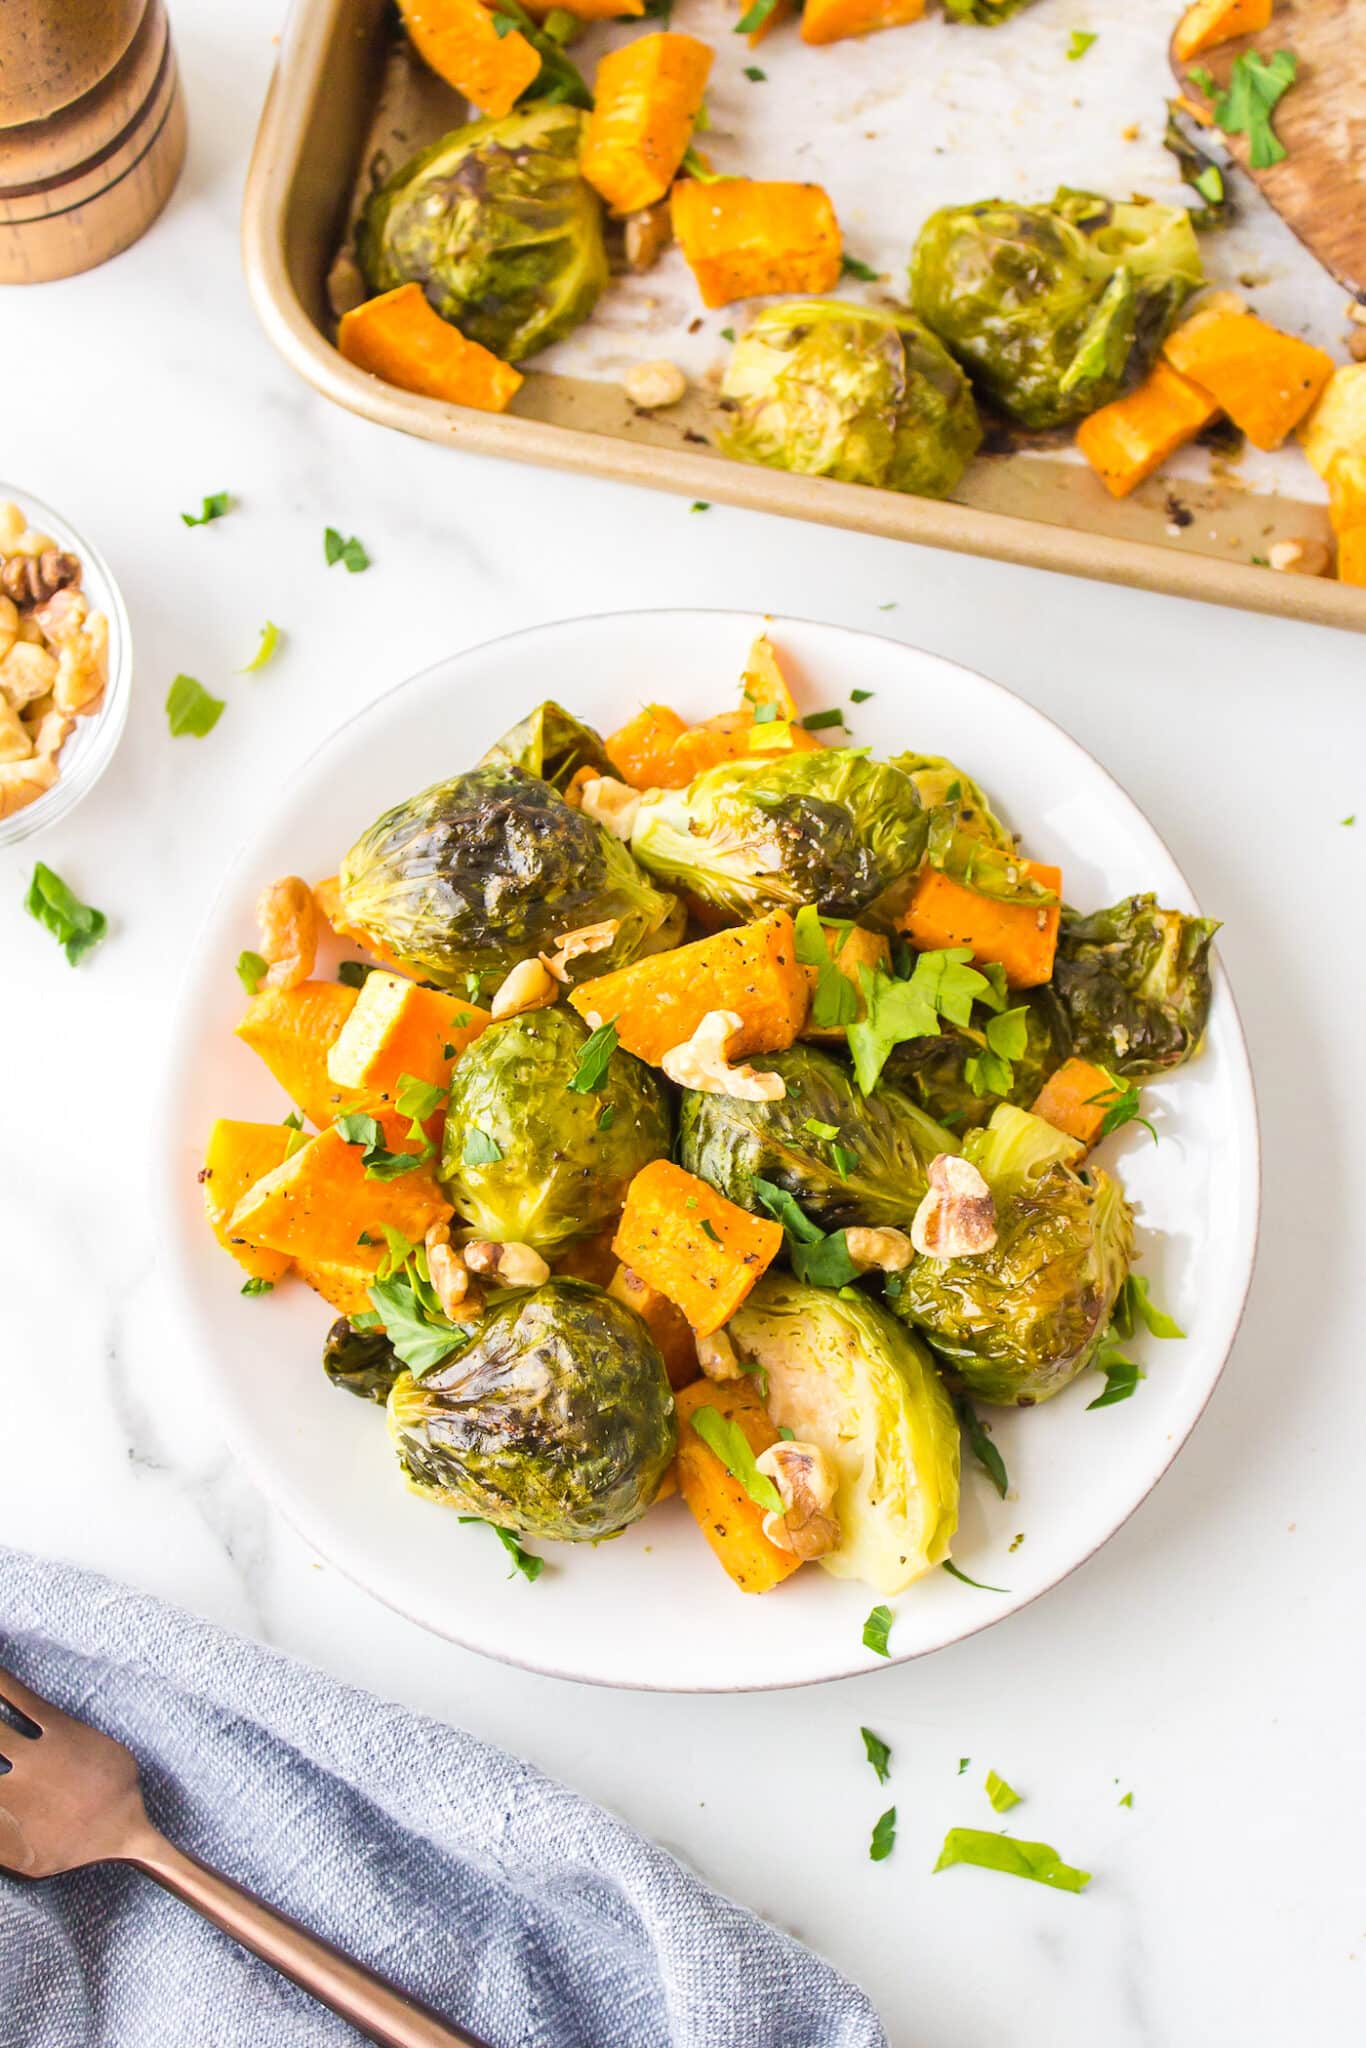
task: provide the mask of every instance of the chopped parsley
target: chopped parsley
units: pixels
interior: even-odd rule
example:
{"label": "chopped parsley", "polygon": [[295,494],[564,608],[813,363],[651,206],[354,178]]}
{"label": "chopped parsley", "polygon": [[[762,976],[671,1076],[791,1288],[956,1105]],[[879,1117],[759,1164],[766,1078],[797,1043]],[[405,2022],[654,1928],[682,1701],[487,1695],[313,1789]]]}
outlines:
{"label": "chopped parsley", "polygon": [[395,1096],[395,1107],[398,1113],[410,1119],[410,1138],[419,1145],[427,1139],[423,1124],[438,1111],[447,1100],[448,1090],[424,1081],[410,1073],[402,1073],[399,1078]]}
{"label": "chopped parsley", "polygon": [[867,1095],[873,1089],[894,1046],[915,1037],[940,1035],[940,1016],[961,1027],[968,1025],[974,1000],[1001,1008],[993,980],[968,964],[972,955],[967,947],[922,952],[915,957],[908,977],[898,977],[860,964],[859,977],[864,995],[866,1014],[848,1024],[848,1042],[860,1090]]}
{"label": "chopped parsley", "polygon": [[290,1111],[281,1121],[283,1126],[295,1132],[302,1132],[303,1122],[301,1115],[296,1111]]}
{"label": "chopped parsley", "polygon": [[240,953],[235,970],[248,994],[255,996],[260,983],[268,971],[268,962],[259,954],[250,950],[245,950]]}
{"label": "chopped parsley", "polygon": [[869,1852],[870,1859],[876,1862],[884,1860],[889,1856],[895,1843],[896,1829],[896,1808],[892,1807],[882,1814],[874,1825],[871,1838]]}
{"label": "chopped parsley", "polygon": [[710,501],[702,501],[698,500],[691,503],[689,509],[690,513],[703,513],[712,508],[711,507]]}
{"label": "chopped parsley", "polygon": [[710,1219],[702,1218],[700,1224],[701,1230],[708,1239],[719,1246],[723,1245],[723,1240]]}
{"label": "chopped parsley", "polygon": [[868,1649],[884,1657],[890,1657],[889,1638],[894,1616],[891,1609],[885,1604],[878,1604],[871,1610],[865,1621],[862,1632],[862,1641]]}
{"label": "chopped parsley", "polygon": [[736,337],[733,327],[725,326],[720,329],[720,334],[722,338],[731,343],[735,343]]}
{"label": "chopped parsley", "polygon": [[441,1363],[465,1343],[469,1332],[448,1319],[428,1278],[424,1277],[420,1254],[414,1253],[401,1270],[376,1279],[369,1290],[375,1321],[351,1316],[353,1328],[382,1326],[395,1354],[418,1378]]}
{"label": "chopped parsley", "polygon": [[225,702],[214,697],[194,678],[182,673],[176,676],[168,692],[165,708],[171,735],[204,737],[213,729],[225,707]]}
{"label": "chopped parsley", "polygon": [[[857,705],[870,700],[876,694],[872,691],[860,688],[854,688],[850,694],[850,701]],[[879,609],[889,609],[894,607],[883,606]]]}
{"label": "chopped parsley", "polygon": [[803,1129],[818,1139],[824,1141],[836,1140],[839,1136],[839,1126],[826,1123],[814,1118],[806,1118],[803,1124]]}
{"label": "chopped parsley", "polygon": [[754,1453],[742,1429],[711,1406],[702,1406],[695,1411],[691,1419],[692,1428],[756,1505],[780,1516],[784,1512],[782,1498],[772,1480],[758,1470]]}
{"label": "chopped parsley", "polygon": [[1091,1874],[1067,1865],[1051,1846],[970,1828],[950,1828],[934,1870],[938,1872],[964,1863],[1039,1882],[1057,1889],[1080,1893],[1090,1881]]}
{"label": "chopped parsley", "polygon": [[767,73],[755,65],[746,65],[744,69],[744,75],[752,82],[767,82]]}
{"label": "chopped parsley", "polygon": [[463,1515],[458,1518],[462,1523],[489,1527],[503,1546],[511,1560],[511,1569],[508,1574],[509,1578],[519,1575],[532,1584],[536,1581],[544,1567],[544,1559],[523,1549],[513,1531],[487,1521],[480,1517]]}
{"label": "chopped parsley", "polygon": [[54,936],[63,949],[69,964],[75,966],[106,934],[108,921],[104,913],[80,901],[65,882],[46,864],[37,862],[25,899],[25,909]]}
{"label": "chopped parsley", "polygon": [[1008,1595],[1009,1590],[977,1581],[966,1574],[949,1559],[944,1559],[940,1567],[961,1582],[978,1590],[987,1590]]}
{"label": "chopped parsley", "polygon": [[969,1767],[971,1762],[971,1757],[963,1757],[959,1759],[957,1775],[963,1775]]}
{"label": "chopped parsley", "polygon": [[955,1404],[962,1431],[976,1460],[989,1477],[1000,1497],[1005,1499],[1009,1484],[1008,1475],[1000,1452],[978,1415],[969,1397],[963,1392],[956,1397]]}
{"label": "chopped parsley", "polygon": [[[1227,89],[1215,96],[1214,121],[1225,134],[1247,134],[1251,169],[1266,168],[1284,159],[1288,153],[1274,132],[1270,115],[1297,77],[1297,59],[1291,50],[1281,49],[1268,59],[1255,51],[1243,51],[1233,62]],[[1202,89],[1209,92],[1212,86],[1202,82]]]}
{"label": "chopped parsley", "polygon": [[843,711],[835,707],[806,714],[798,721],[805,730],[814,732],[844,725]]}
{"label": "chopped parsley", "polygon": [[251,673],[261,670],[272,658],[278,647],[282,632],[274,622],[267,620],[261,631],[259,644],[256,654],[242,669],[239,673]]}
{"label": "chopped parsley", "polygon": [[766,1212],[784,1227],[787,1251],[795,1277],[806,1284],[838,1288],[857,1280],[861,1269],[855,1265],[848,1252],[846,1233],[842,1230],[827,1234],[808,1218],[789,1192],[757,1175],[753,1182],[754,1191]]}
{"label": "chopped parsley", "polygon": [[270,1293],[274,1287],[274,1282],[260,1277],[252,1277],[245,1282],[240,1291],[243,1296],[257,1296]]}
{"label": "chopped parsley", "polygon": [[867,1760],[875,1772],[879,1783],[887,1783],[890,1775],[889,1766],[892,1752],[888,1744],[867,1727],[861,1727],[860,1732],[864,1743]]}
{"label": "chopped parsley", "polygon": [[1118,1806],[1132,1810],[1133,1804],[1133,1792],[1129,1791],[1118,1800]]}
{"label": "chopped parsley", "polygon": [[337,529],[327,527],[324,536],[324,551],[326,564],[330,567],[340,561],[350,574],[360,573],[371,566],[370,556],[357,537],[344,538]]}
{"label": "chopped parsley", "polygon": [[1112,1325],[1097,1350],[1093,1361],[1095,1368],[1104,1374],[1106,1384],[1102,1393],[1087,1405],[1088,1411],[1115,1405],[1132,1397],[1145,1374],[1140,1366],[1123,1352]]}
{"label": "chopped parsley", "polygon": [[841,275],[849,276],[861,281],[870,282],[878,282],[881,274],[871,266],[859,259],[851,256],[846,251],[841,258]]}
{"label": "chopped parsley", "polygon": [[494,1139],[477,1126],[471,1126],[466,1130],[461,1159],[466,1166],[478,1166],[500,1163],[503,1157],[501,1149]]}
{"label": "chopped parsley", "polygon": [[751,35],[764,26],[776,8],[779,0],[752,0],[752,4],[745,10],[736,24],[733,33]]}
{"label": "chopped parsley", "polygon": [[569,1090],[583,1094],[598,1092],[604,1083],[611,1060],[618,1048],[618,1036],[614,1022],[609,1021],[593,1031],[584,1043],[580,1051],[576,1072],[567,1085]]}
{"label": "chopped parsley", "polygon": [[1074,30],[1071,35],[1065,53],[1068,61],[1079,61],[1097,41],[1097,33],[1080,30]]}
{"label": "chopped parsley", "polygon": [[205,525],[225,516],[230,509],[231,501],[230,492],[225,491],[203,496],[200,514],[196,515],[181,513],[182,522],[188,529]]}
{"label": "chopped parsley", "polygon": [[1150,1120],[1140,1114],[1140,1097],[1137,1085],[1131,1081],[1125,1088],[1107,1070],[1107,1079],[1112,1083],[1108,1091],[1088,1099],[1088,1104],[1106,1104],[1099,1133],[1102,1138],[1133,1121],[1140,1123],[1147,1129],[1155,1144],[1159,1142],[1156,1130]]}
{"label": "chopped parsley", "polygon": [[425,1139],[422,1151],[397,1153],[386,1148],[382,1126],[373,1116],[362,1112],[351,1112],[336,1119],[335,1127],[345,1143],[362,1147],[362,1163],[365,1177],[382,1181],[390,1181],[417,1169],[431,1156],[434,1148]]}
{"label": "chopped parsley", "polygon": [[615,1105],[608,1103],[603,1106],[599,1113],[596,1128],[604,1133],[610,1130],[615,1120],[616,1111]]}
{"label": "chopped parsley", "polygon": [[999,1813],[1004,1813],[1020,1803],[1021,1797],[994,1769],[990,1769],[983,1784],[992,1807]]}
{"label": "chopped parsley", "polygon": [[1113,1321],[1118,1334],[1125,1338],[1131,1337],[1140,1321],[1151,1336],[1166,1340],[1185,1338],[1185,1333],[1178,1324],[1151,1301],[1149,1280],[1131,1271],[1126,1278],[1116,1302]]}

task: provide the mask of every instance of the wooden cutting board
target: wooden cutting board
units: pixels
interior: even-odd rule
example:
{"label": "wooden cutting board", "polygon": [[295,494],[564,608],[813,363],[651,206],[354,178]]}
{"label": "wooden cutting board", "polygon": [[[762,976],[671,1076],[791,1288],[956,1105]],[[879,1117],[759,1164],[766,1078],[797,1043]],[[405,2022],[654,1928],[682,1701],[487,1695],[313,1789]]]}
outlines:
{"label": "wooden cutting board", "polygon": [[[1299,62],[1296,79],[1273,113],[1274,130],[1289,154],[1269,169],[1249,170],[1246,136],[1221,137],[1236,160],[1309,250],[1356,297],[1366,302],[1366,0],[1279,0],[1267,29],[1196,56],[1222,89],[1238,55],[1249,48],[1269,57],[1278,49],[1291,49]],[[1204,95],[1188,81],[1189,68],[1172,57],[1172,67],[1186,97],[1205,105]]]}

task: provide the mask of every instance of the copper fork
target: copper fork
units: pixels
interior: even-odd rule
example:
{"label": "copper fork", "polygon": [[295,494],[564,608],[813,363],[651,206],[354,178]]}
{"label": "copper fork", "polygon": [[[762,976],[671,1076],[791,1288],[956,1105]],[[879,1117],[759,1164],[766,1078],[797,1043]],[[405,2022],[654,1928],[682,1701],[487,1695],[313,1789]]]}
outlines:
{"label": "copper fork", "polygon": [[489,2048],[487,2043],[450,2025],[434,2012],[232,1881],[178,1849],[151,1824],[145,1811],[135,1760],[123,1745],[52,1706],[15,1677],[0,1668],[0,1699],[17,1719],[0,1716],[0,1782],[0,1871],[34,1881],[102,1862],[126,1862],[172,1893],[384,2048]]}

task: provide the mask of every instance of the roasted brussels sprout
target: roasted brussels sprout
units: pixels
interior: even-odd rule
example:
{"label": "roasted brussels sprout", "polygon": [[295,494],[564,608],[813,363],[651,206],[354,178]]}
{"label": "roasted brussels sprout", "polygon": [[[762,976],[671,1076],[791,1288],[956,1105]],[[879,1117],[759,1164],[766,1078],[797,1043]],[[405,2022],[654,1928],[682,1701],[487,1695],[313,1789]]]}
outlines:
{"label": "roasted brussels sprout", "polygon": [[367,283],[376,294],[416,281],[436,311],[471,339],[508,361],[520,361],[571,331],[589,316],[608,279],[599,197],[577,171],[585,116],[572,106],[543,102],[456,129],[405,164],[366,201],[357,226],[356,253]]}
{"label": "roasted brussels sprout", "polygon": [[926,812],[946,812],[959,830],[975,835],[1004,850],[1014,849],[1014,837],[995,815],[987,796],[978,783],[946,757],[909,752],[891,757],[891,764],[911,778]]}
{"label": "roasted brussels sprout", "polygon": [[610,949],[578,956],[567,964],[570,978],[585,978],[628,963],[674,915],[674,901],[654,888],[623,845],[544,782],[500,762],[434,785],[381,816],[352,847],[339,870],[344,921],[381,943],[415,972],[441,986],[473,990],[471,977],[491,977],[494,985],[520,960],[552,947],[556,935],[615,918],[619,926]]}
{"label": "roasted brussels sprout", "polygon": [[927,1166],[934,1155],[958,1150],[958,1141],[896,1088],[880,1084],[864,1097],[846,1066],[814,1046],[802,1045],[754,1061],[755,1068],[781,1073],[788,1091],[777,1101],[749,1101],[716,1093],[685,1092],[680,1108],[680,1162],[740,1206],[766,1214],[753,1183],[766,1180],[794,1197],[810,1219],[824,1227],[907,1225],[927,1187]]}
{"label": "roasted brussels sprout", "polygon": [[659,880],[738,919],[752,919],[777,909],[813,903],[824,916],[852,917],[919,861],[925,843],[926,818],[909,777],[855,749],[832,749],[729,761],[696,777],[686,789],[647,791],[637,812],[630,846],[638,862]]}
{"label": "roasted brussels sprout", "polygon": [[412,1490],[517,1533],[557,1540],[592,1540],[613,1534],[641,1516],[652,1503],[675,1452],[676,1429],[672,1395],[659,1354],[641,1318],[590,1283],[558,1278],[492,1306],[468,1346],[418,1379],[404,1372],[388,1399],[390,1434]]}
{"label": "roasted brussels sprout", "polygon": [[1146,371],[1186,297],[1204,281],[1198,247],[1186,210],[1143,201],[1123,203],[1062,187],[1049,204],[1028,206],[997,200],[941,209],[928,219],[913,248],[910,271],[912,304],[993,403],[1026,428],[1042,429],[1079,419],[1109,401]]}
{"label": "roasted brussels sprout", "polygon": [[549,783],[562,794],[579,769],[587,767],[596,775],[609,776],[615,773],[599,734],[550,699],[512,727],[482,756],[478,766],[510,765]]}
{"label": "roasted brussels sprout", "polygon": [[741,1362],[767,1374],[766,1404],[774,1423],[824,1451],[839,1476],[834,1506],[841,1532],[839,1545],[818,1560],[833,1576],[860,1581],[892,1595],[946,1558],[957,1521],[959,1485],[959,1432],[951,1403],[925,1348],[870,1298],[853,1291],[844,1295],[771,1273],[762,1278],[726,1327]]}
{"label": "roasted brussels sprout", "polygon": [[1069,1163],[1081,1149],[1051,1126],[1017,1107],[997,1107],[987,1129],[970,1134],[963,1151],[985,1177],[997,1202],[996,1246],[986,1252],[945,1260],[922,1256],[887,1282],[887,1300],[897,1314],[923,1330],[933,1346],[973,1395],[990,1402],[1030,1406],[1047,1399],[1072,1381],[1090,1361],[1107,1327],[1133,1253],[1133,1219],[1118,1183],[1097,1169],[1078,1174]]}
{"label": "roasted brussels sprout", "polygon": [[1160,908],[1154,894],[1131,896],[1112,907],[1086,916],[1064,911],[1052,984],[1067,1012],[1077,1052],[1127,1078],[1151,1075],[1179,1065],[1193,1056],[1204,1034],[1211,997],[1209,950],[1219,922]]}
{"label": "roasted brussels sprout", "polygon": [[787,470],[940,498],[954,488],[981,442],[982,432],[968,379],[940,342],[912,315],[830,300],[776,304],[757,315],[735,344],[720,388],[727,419],[717,443],[727,455]]}
{"label": "roasted brussels sprout", "polygon": [[333,1384],[361,1398],[384,1404],[395,1382],[404,1369],[397,1359],[383,1330],[356,1330],[345,1316],[332,1323],[324,1343],[322,1361],[326,1374]]}
{"label": "roasted brussels sprout", "polygon": [[944,0],[946,14],[961,22],[987,26],[999,25],[1026,6],[1032,4],[1032,0]]}
{"label": "roasted brussels sprout", "polygon": [[[1026,1049],[1011,1060],[1011,1086],[1002,1094],[978,1093],[968,1080],[968,1061],[981,1052],[981,1032],[971,1035],[942,1019],[940,1036],[909,1039],[891,1048],[884,1070],[884,1086],[888,1081],[912,1099],[931,1118],[947,1124],[958,1136],[987,1122],[1001,1101],[1026,1107],[1035,1100],[1046,1079],[1071,1055],[1071,1036],[1065,1011],[1049,987],[1012,996],[1012,1005],[1025,1008]],[[978,1013],[983,1026],[989,1013]]]}
{"label": "roasted brussels sprout", "polygon": [[616,1051],[596,1092],[580,1092],[572,1086],[589,1032],[565,1006],[528,1012],[490,1026],[464,1053],[453,1070],[440,1175],[458,1215],[477,1238],[524,1243],[547,1253],[600,1228],[620,1211],[628,1184],[642,1166],[669,1153],[672,1135],[664,1090],[650,1068],[623,1050]]}

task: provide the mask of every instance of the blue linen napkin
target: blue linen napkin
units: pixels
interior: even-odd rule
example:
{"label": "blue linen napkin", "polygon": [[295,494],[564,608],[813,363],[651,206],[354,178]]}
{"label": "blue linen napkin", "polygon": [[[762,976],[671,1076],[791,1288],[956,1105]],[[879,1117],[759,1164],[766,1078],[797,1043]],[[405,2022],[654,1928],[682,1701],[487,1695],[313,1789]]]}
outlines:
{"label": "blue linen napkin", "polygon": [[[482,1740],[335,1682],[301,1664],[97,1576],[0,1547],[0,1661],[57,1704],[126,1741],[139,1758],[150,1815],[173,1839],[501,2048],[887,2048],[867,1998],[817,1956],[716,1893],[619,1820]],[[357,2034],[141,1876],[109,1866],[31,1886],[0,1874],[0,2048],[347,2048]]]}

